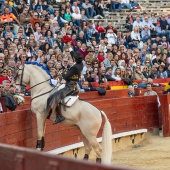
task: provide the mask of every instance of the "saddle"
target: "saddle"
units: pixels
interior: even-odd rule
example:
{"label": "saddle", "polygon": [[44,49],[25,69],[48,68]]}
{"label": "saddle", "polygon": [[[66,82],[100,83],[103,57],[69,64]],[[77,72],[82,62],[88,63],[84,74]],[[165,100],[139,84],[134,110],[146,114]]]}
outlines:
{"label": "saddle", "polygon": [[[79,92],[77,88],[75,90],[67,94],[65,98],[61,100],[61,102],[60,103],[65,106],[69,107],[73,105],[79,97],[78,94]],[[50,94],[51,97],[55,92],[60,90],[64,88],[65,86],[65,84],[60,85],[58,88],[53,89],[51,93]]]}

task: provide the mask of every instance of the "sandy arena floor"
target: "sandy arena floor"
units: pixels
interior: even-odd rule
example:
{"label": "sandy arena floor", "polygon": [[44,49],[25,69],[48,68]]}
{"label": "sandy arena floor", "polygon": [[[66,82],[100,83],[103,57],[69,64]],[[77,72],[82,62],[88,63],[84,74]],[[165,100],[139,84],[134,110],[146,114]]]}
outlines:
{"label": "sandy arena floor", "polygon": [[170,137],[168,137],[164,138],[159,136],[155,136],[147,135],[146,139],[142,144],[138,145],[135,147],[113,153],[113,164],[115,165],[119,165],[131,167],[136,168],[141,168],[145,170],[170,170]]}

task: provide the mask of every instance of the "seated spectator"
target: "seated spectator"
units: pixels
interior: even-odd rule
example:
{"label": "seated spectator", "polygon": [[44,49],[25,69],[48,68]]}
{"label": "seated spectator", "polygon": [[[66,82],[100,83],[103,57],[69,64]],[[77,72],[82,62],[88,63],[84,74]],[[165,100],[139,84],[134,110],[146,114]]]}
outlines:
{"label": "seated spectator", "polygon": [[148,79],[150,76],[149,72],[149,68],[145,65],[143,68],[142,74],[143,74],[146,79]]}
{"label": "seated spectator", "polygon": [[80,90],[80,92],[86,92],[93,91],[97,91],[95,87],[94,89],[91,85],[90,87],[90,83],[87,81],[85,81],[81,83],[82,87]]}
{"label": "seated spectator", "polygon": [[3,69],[0,76],[0,83],[1,85],[4,80],[5,80],[9,81],[7,69]]}
{"label": "seated spectator", "polygon": [[133,30],[135,26],[136,27],[137,26],[139,30],[139,31],[143,29],[143,22],[142,24],[141,20],[139,16],[137,17],[136,18],[136,19],[133,24]]}
{"label": "seated spectator", "polygon": [[128,86],[128,97],[134,97],[135,96],[133,86],[129,85],[131,86]]}
{"label": "seated spectator", "polygon": [[94,18],[97,19],[103,19],[104,16],[103,11],[103,10],[99,1],[95,0],[94,2],[94,6],[93,6],[95,11],[95,15]]}
{"label": "seated spectator", "polygon": [[116,10],[117,8],[119,13],[122,9],[121,6],[121,0],[112,0],[111,3],[113,12],[117,11]]}
{"label": "seated spectator", "polygon": [[67,7],[66,12],[64,15],[64,19],[68,21],[68,22],[72,21],[72,16],[71,12],[69,8],[68,9]]}
{"label": "seated spectator", "polygon": [[80,10],[78,6],[76,0],[73,4],[72,9],[73,13],[75,13],[75,9],[77,9],[79,14],[80,14]]}
{"label": "seated spectator", "polygon": [[107,81],[115,81],[115,80],[112,76],[112,68],[110,67],[108,67],[106,71],[107,71],[106,74]]}
{"label": "seated spectator", "polygon": [[117,81],[121,81],[121,70],[118,66],[112,76],[112,78],[113,78]]}
{"label": "seated spectator", "polygon": [[90,21],[88,27],[87,33],[88,37],[88,39],[92,39],[92,37],[95,37],[96,42],[99,43],[99,36],[98,32],[95,28],[95,26],[93,26],[93,22]]}
{"label": "seated spectator", "polygon": [[156,79],[158,78],[158,74],[157,67],[154,65],[152,65],[150,76],[151,77],[149,78]]}
{"label": "seated spectator", "polygon": [[4,10],[4,14],[0,16],[0,19],[1,23],[9,23],[15,21],[16,21],[19,26],[20,24],[20,23],[16,17],[13,13],[10,13],[10,11],[8,7],[7,6]]}
{"label": "seated spectator", "polygon": [[155,27],[157,23],[157,18],[155,17],[155,13],[151,13],[151,17],[149,18],[149,22],[151,22]]}
{"label": "seated spectator", "polygon": [[82,44],[80,49],[78,50],[81,54],[82,52],[83,57],[83,61],[88,53],[86,44]]}
{"label": "seated spectator", "polygon": [[145,25],[144,30],[141,31],[141,33],[142,39],[140,39],[144,42],[146,42],[148,38],[151,38],[151,33],[147,25]]}
{"label": "seated spectator", "polygon": [[125,39],[125,43],[124,43],[127,49],[137,48],[135,47],[137,47],[137,43],[134,43],[134,40],[132,39],[130,31],[127,31],[126,34]]}
{"label": "seated spectator", "polygon": [[139,29],[136,25],[131,33],[131,37],[133,41],[137,44],[139,43],[141,38],[140,37]]}
{"label": "seated spectator", "polygon": [[168,77],[167,73],[162,65],[160,65],[158,69],[158,78],[167,78]]}
{"label": "seated spectator", "polygon": [[161,37],[162,38],[164,36],[166,36],[167,39],[169,39],[169,32],[166,30],[162,30],[161,25],[160,27],[160,22],[157,22],[157,24],[155,28],[156,30],[156,35]]}
{"label": "seated spectator", "polygon": [[32,26],[33,30],[35,27],[35,23],[38,23],[40,26],[40,19],[38,17],[38,13],[36,12],[35,11],[33,15],[30,19],[30,22]]}
{"label": "seated spectator", "polygon": [[94,12],[95,12],[91,3],[89,3],[89,0],[85,0],[85,1],[82,5],[82,7],[85,11],[88,18],[92,18],[94,14]]}
{"label": "seated spectator", "polygon": [[101,39],[104,39],[105,31],[104,27],[103,26],[103,22],[102,21],[98,21],[98,22],[95,28],[98,32],[100,35]]}
{"label": "seated spectator", "polygon": [[133,7],[132,7],[130,2],[128,1],[130,0],[121,0],[121,8],[125,7],[129,9],[133,9]]}
{"label": "seated spectator", "polygon": [[85,13],[85,10],[83,8],[81,11],[81,16],[82,20],[86,21],[90,20],[89,19]]}
{"label": "seated spectator", "polygon": [[136,66],[134,73],[134,80],[142,80],[144,77],[144,75],[142,74],[140,66]]}
{"label": "seated spectator", "polygon": [[98,60],[100,63],[104,61],[105,60],[104,53],[103,51],[99,51],[98,55],[97,56]]}
{"label": "seated spectator", "polygon": [[108,43],[111,44],[116,44],[117,42],[117,35],[112,31],[114,30],[108,30],[106,35],[105,35],[108,39]]}
{"label": "seated spectator", "polygon": [[127,15],[125,28],[129,30],[130,31],[132,31],[133,27],[134,20],[132,14],[130,13]]}
{"label": "seated spectator", "polygon": [[88,51],[88,53],[85,57],[85,61],[89,61],[92,65],[93,61],[95,61],[96,57],[95,58],[94,50],[91,48],[89,48]]}
{"label": "seated spectator", "polygon": [[140,88],[146,88],[146,85],[148,81],[147,82],[147,78],[143,78],[141,83],[139,83],[137,87]]}
{"label": "seated spectator", "polygon": [[72,15],[73,22],[76,27],[80,26],[81,24],[81,22],[82,18],[80,13],[78,13],[78,9],[76,8],[74,13]]}

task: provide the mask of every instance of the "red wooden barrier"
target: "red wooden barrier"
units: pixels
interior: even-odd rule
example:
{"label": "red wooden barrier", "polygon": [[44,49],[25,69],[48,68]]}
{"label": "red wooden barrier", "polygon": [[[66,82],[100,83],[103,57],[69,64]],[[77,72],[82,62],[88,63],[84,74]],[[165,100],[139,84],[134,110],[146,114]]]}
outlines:
{"label": "red wooden barrier", "polygon": [[165,137],[170,136],[170,94],[166,94],[168,95],[162,95],[161,101],[162,103],[162,118],[163,132],[163,136]]}
{"label": "red wooden barrier", "polygon": [[53,156],[46,153],[24,148],[7,145],[0,144],[0,169],[5,170],[13,170],[11,169],[20,170],[132,170],[132,169],[113,166],[109,166],[98,164],[93,163],[91,162],[73,159],[60,156]]}
{"label": "red wooden barrier", "polygon": [[[97,100],[89,102],[91,103],[100,109],[106,112],[112,126],[113,134],[143,128],[151,129],[153,127],[159,126],[158,115],[157,101],[156,96],[149,96],[145,97],[141,95],[140,97],[128,98],[114,98],[102,100]],[[30,110],[19,110],[21,111],[16,111],[8,113],[0,114],[0,142],[15,145],[27,147],[31,148],[35,148],[35,144],[37,139],[36,121],[34,113],[33,115]],[[46,139],[46,150],[51,150],[55,148],[64,146],[75,143],[81,141],[81,137],[80,132],[76,129],[72,127],[66,127],[59,125],[52,125],[53,122],[47,121],[47,125],[45,137]],[[97,136],[101,136],[102,128]]]}
{"label": "red wooden barrier", "polygon": [[[107,91],[105,96],[100,96],[97,91],[87,92],[83,92],[79,93],[79,97],[82,99],[87,101],[96,100],[96,99],[101,100],[109,98],[119,98],[128,97],[128,93],[127,89],[124,89],[120,90],[107,90]],[[30,107],[30,103],[31,97],[24,97],[25,99],[25,103],[22,105],[17,107],[16,110],[22,110],[29,109]],[[3,98],[2,97],[0,101],[2,101],[4,110],[4,112],[11,112],[10,110],[5,107]]]}

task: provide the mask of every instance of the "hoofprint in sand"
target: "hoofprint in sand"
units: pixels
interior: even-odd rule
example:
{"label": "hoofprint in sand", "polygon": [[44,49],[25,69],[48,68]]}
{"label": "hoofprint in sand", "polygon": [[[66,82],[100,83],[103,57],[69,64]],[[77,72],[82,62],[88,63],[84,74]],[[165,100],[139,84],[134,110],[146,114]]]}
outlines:
{"label": "hoofprint in sand", "polygon": [[117,151],[118,152],[113,152],[113,159],[112,163],[115,165],[121,165],[136,168],[141,168],[147,170],[170,170],[170,137],[167,137],[165,138],[161,136],[153,136],[152,134],[148,134],[146,138],[142,143],[132,147],[125,150]]}

